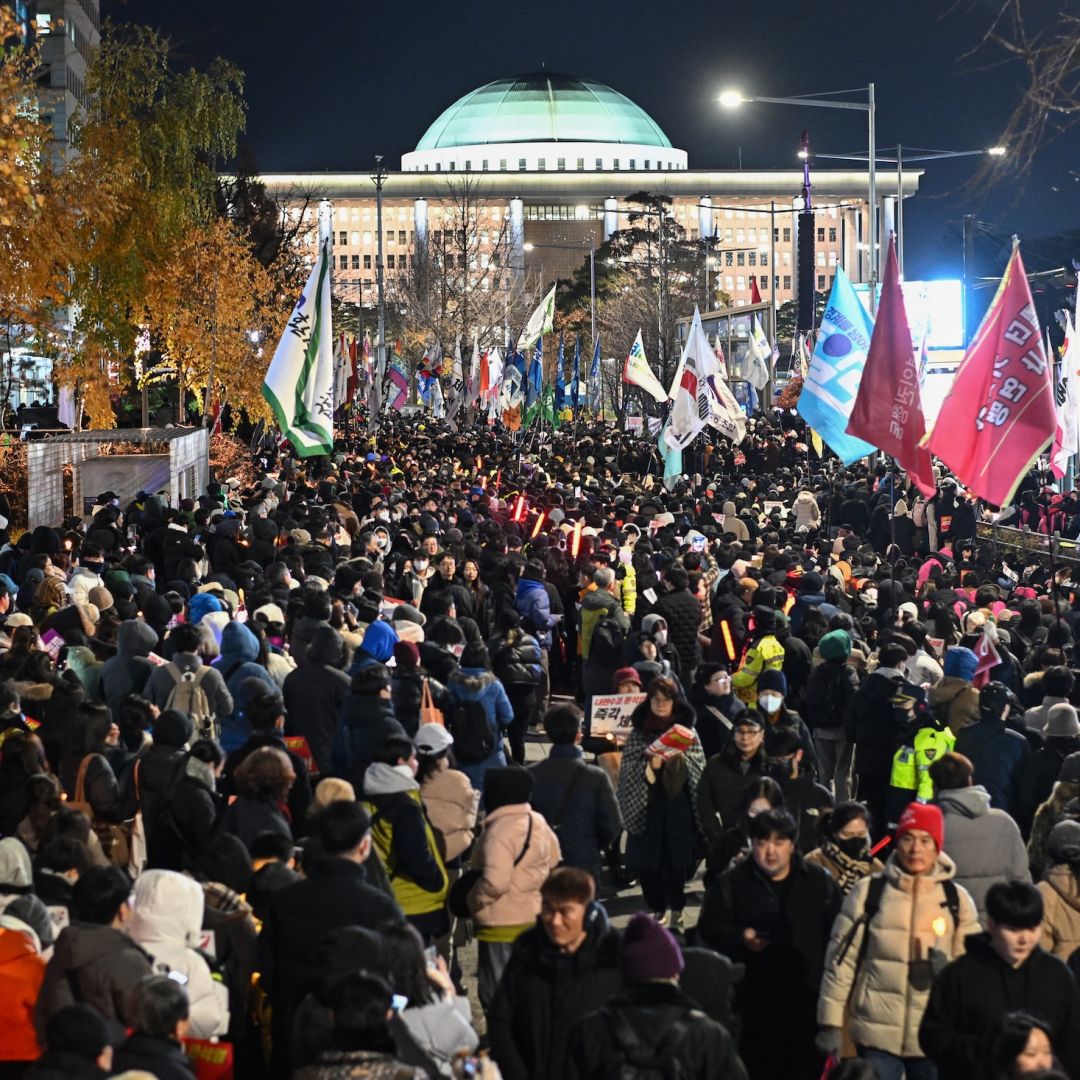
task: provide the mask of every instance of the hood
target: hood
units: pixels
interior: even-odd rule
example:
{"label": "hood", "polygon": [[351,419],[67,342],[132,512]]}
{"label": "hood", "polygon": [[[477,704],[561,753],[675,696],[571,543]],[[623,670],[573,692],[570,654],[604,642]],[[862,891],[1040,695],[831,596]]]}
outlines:
{"label": "hood", "polygon": [[[18,963],[39,954],[30,933],[10,926],[0,931],[0,966],[10,963]],[[35,932],[33,939],[37,937]]]}
{"label": "hood", "polygon": [[516,593],[517,598],[520,598],[531,592],[538,590],[544,591],[544,585],[542,581],[520,578],[517,584]]}
{"label": "hood", "polygon": [[135,947],[125,933],[112,927],[82,923],[73,923],[60,934],[55,944],[54,959],[62,971],[74,971],[94,962],[114,955],[123,948],[131,949]]}
{"label": "hood", "polygon": [[149,870],[143,872],[135,882],[133,890],[133,916],[128,930],[132,939],[139,943],[166,942],[191,946],[197,943],[203,919],[204,895],[202,887],[192,879],[176,872],[164,870]]}
{"label": "hood", "polygon": [[938,796],[936,801],[943,813],[956,815],[972,819],[986,815],[991,807],[991,797],[982,785],[974,785],[966,788],[949,790]]}
{"label": "hood", "polygon": [[340,633],[333,627],[326,625],[320,625],[308,644],[307,655],[309,662],[327,667],[339,669],[343,667],[345,659],[345,648],[344,641]]}
{"label": "hood", "polygon": [[495,676],[484,668],[459,668],[450,674],[447,684],[455,684],[462,687],[467,693],[479,694],[496,681]]}
{"label": "hood", "polygon": [[812,494],[804,491],[805,492],[800,492],[795,501],[796,506],[800,504],[805,505],[812,503],[816,501]]}
{"label": "hood", "polygon": [[25,846],[17,839],[9,837],[0,841],[0,892],[16,889],[26,889],[32,886],[33,879],[30,855]]}
{"label": "hood", "polygon": [[614,596],[605,590],[595,589],[587,593],[582,601],[582,606],[583,610],[611,610],[617,603]]}
{"label": "hood", "polygon": [[230,665],[238,660],[249,662],[256,662],[259,654],[259,641],[252,631],[242,623],[234,621],[227,624],[222,632],[221,643],[221,657],[217,666],[221,667]]}
{"label": "hood", "polygon": [[189,616],[191,624],[196,625],[208,614],[222,611],[221,601],[211,593],[198,593],[192,597],[189,603]]}
{"label": "hood", "polygon": [[1080,885],[1075,874],[1069,866],[1064,864],[1059,864],[1051,867],[1045,875],[1045,882],[1071,907],[1080,911]]}
{"label": "hood", "polygon": [[901,684],[902,679],[884,674],[880,669],[869,675],[863,685],[863,689],[867,697],[877,704],[889,701],[897,691],[897,687]]}
{"label": "hood", "polygon": [[367,767],[363,779],[363,794],[373,797],[419,790],[419,786],[408,765],[395,766],[378,762]]}
{"label": "hood", "polygon": [[118,656],[135,657],[145,657],[156,648],[158,641],[158,635],[146,622],[140,619],[123,621],[117,631],[117,652]]}
{"label": "hood", "polygon": [[735,517],[737,512],[734,502],[728,501],[723,503],[722,512],[724,516],[728,516]]}
{"label": "hood", "polygon": [[393,654],[393,648],[399,639],[398,635],[390,623],[380,619],[370,624],[364,635],[362,646],[365,651],[381,663],[386,663]]}

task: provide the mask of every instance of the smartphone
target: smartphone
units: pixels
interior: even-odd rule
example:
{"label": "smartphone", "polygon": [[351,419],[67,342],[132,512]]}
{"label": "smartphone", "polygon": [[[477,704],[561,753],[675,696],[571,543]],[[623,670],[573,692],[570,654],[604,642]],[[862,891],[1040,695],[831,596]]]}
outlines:
{"label": "smartphone", "polygon": [[426,966],[430,969],[435,969],[437,965],[437,948],[433,945],[428,947],[424,951]]}
{"label": "smartphone", "polygon": [[408,1005],[408,998],[399,994],[392,994],[391,1007],[395,1012],[402,1012]]}

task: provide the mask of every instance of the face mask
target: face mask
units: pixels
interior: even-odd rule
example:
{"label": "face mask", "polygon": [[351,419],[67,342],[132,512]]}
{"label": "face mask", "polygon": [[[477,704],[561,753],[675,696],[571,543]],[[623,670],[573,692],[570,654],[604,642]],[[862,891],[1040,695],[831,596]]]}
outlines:
{"label": "face mask", "polygon": [[104,565],[102,562],[83,562],[83,567],[92,573],[100,574]]}
{"label": "face mask", "polygon": [[388,537],[380,536],[376,538],[376,547],[381,551],[387,551],[390,546],[390,541]]}
{"label": "face mask", "polygon": [[655,632],[654,637],[655,642],[658,647],[663,647],[667,642],[667,630],[659,630]]}
{"label": "face mask", "polygon": [[376,514],[376,519],[384,522],[389,521],[389,512],[385,510],[379,510]]}
{"label": "face mask", "polygon": [[632,556],[632,551],[628,548],[625,547],[620,549],[618,557],[620,562],[623,564],[630,564]]}
{"label": "face mask", "polygon": [[422,573],[427,570],[428,563],[426,559],[416,559],[413,565],[415,571]]}
{"label": "face mask", "polygon": [[766,713],[771,714],[779,710],[783,702],[783,698],[781,694],[768,692],[770,693],[759,694],[758,702],[762,709]]}
{"label": "face mask", "polygon": [[787,779],[791,777],[792,773],[792,761],[771,762],[766,765],[765,772],[769,777],[778,780]]}
{"label": "face mask", "polygon": [[845,855],[853,859],[862,859],[867,855],[869,848],[869,838],[865,836],[857,836],[855,837],[836,839],[835,841],[837,848]]}

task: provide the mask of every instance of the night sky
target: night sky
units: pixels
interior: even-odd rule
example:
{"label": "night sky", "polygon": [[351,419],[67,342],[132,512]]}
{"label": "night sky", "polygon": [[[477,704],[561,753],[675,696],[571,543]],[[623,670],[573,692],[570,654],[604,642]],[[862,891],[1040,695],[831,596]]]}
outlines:
{"label": "night sky", "polygon": [[[546,68],[605,81],[641,105],[689,157],[690,168],[738,168],[739,154],[744,168],[795,167],[799,136],[806,127],[818,153],[851,153],[866,149],[865,114],[757,103],[730,114],[716,104],[717,93],[726,86],[770,96],[831,92],[877,83],[879,147],[911,146],[963,150],[992,146],[1016,99],[1023,73],[989,48],[963,56],[978,43],[997,0],[771,0],[769,4],[636,0],[592,4],[562,0],[526,6],[481,0],[453,4],[372,0],[102,0],[103,16],[156,26],[171,36],[176,64],[200,66],[219,54],[245,70],[249,115],[245,141],[263,171],[368,169],[376,152],[394,168],[445,106],[485,81]],[[965,190],[978,159],[929,163],[919,197],[906,203],[907,278],[959,275],[961,214],[975,213],[1003,243],[1012,231],[1030,239],[1080,227],[1079,129],[1041,152],[1022,188],[1010,180],[988,193]],[[883,189],[895,180],[890,166],[878,166]],[[1029,271],[1049,268],[1029,259]]]}

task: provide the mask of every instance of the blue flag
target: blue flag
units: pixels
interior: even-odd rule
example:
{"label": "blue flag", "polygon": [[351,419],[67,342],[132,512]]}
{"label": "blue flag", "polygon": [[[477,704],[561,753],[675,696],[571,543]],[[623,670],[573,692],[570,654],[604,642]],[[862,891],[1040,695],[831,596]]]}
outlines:
{"label": "blue flag", "polygon": [[527,424],[539,411],[543,388],[542,361],[542,338],[538,338],[533,353],[527,372],[526,383],[526,404],[525,413]]}
{"label": "blue flag", "polygon": [[566,389],[564,375],[564,340],[562,334],[560,336],[557,358],[555,388],[555,412],[561,412],[566,403]]}
{"label": "blue flag", "polygon": [[575,341],[572,376],[571,395],[571,405],[575,411],[579,408],[580,362],[580,346],[581,342],[580,335],[576,335]]}
{"label": "blue flag", "polygon": [[597,415],[600,411],[602,392],[600,373],[600,339],[598,335],[594,345],[594,351],[590,370],[588,391],[589,407]]}
{"label": "blue flag", "polygon": [[834,451],[846,466],[875,451],[873,446],[845,433],[858,392],[873,330],[873,319],[856,295],[843,269],[837,266],[832,290],[818,333],[817,340],[796,410]]}
{"label": "blue flag", "polygon": [[426,371],[421,371],[417,373],[417,379],[418,395],[425,406],[430,406],[431,402],[431,390],[434,377],[429,375]]}
{"label": "blue flag", "polygon": [[665,420],[658,438],[658,449],[664,462],[663,483],[665,488],[669,490],[674,488],[683,471],[683,453],[681,449],[669,446],[665,438],[669,422]]}

